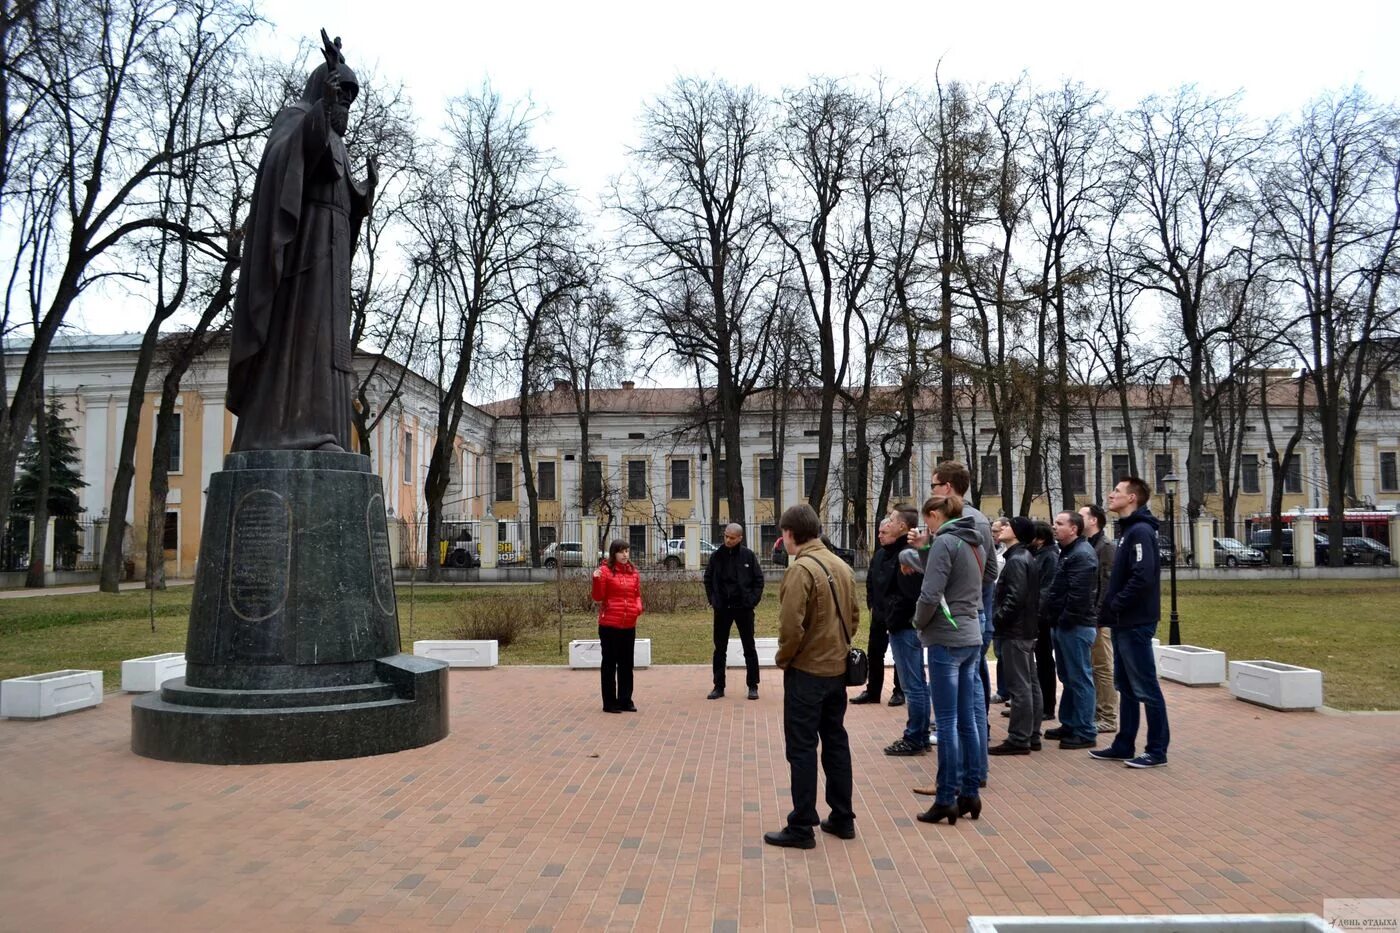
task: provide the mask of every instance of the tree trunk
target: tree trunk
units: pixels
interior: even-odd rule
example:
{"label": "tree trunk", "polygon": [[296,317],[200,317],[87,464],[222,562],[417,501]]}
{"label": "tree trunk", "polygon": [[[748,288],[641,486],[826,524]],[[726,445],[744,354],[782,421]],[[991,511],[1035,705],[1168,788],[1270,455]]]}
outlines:
{"label": "tree trunk", "polygon": [[140,347],[130,390],[118,461],[109,508],[109,520],[101,570],[100,587],[102,592],[117,593],[124,573],[123,544],[127,522],[127,506],[135,473],[134,459],[141,414],[146,394],[146,384],[158,339],[160,318],[156,316],[148,327]]}
{"label": "tree trunk", "polygon": [[48,501],[51,478],[51,447],[47,424],[47,414],[42,397],[43,377],[36,384],[36,392],[40,397],[35,407],[35,437],[39,452],[37,485],[31,522],[32,535],[29,565],[25,584],[27,588],[42,588],[46,586],[45,576],[49,568],[44,560],[47,549],[49,512]]}

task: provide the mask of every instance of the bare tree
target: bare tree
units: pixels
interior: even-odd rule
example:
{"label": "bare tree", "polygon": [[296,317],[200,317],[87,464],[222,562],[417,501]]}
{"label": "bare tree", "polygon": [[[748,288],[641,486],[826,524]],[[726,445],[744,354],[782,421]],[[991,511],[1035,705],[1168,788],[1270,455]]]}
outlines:
{"label": "bare tree", "polygon": [[758,184],[772,151],[765,126],[768,114],[764,100],[751,88],[736,88],[722,82],[682,78],[643,110],[643,141],[632,153],[632,169],[624,185],[617,186],[612,201],[627,221],[622,250],[635,269],[629,283],[642,298],[642,313],[660,326],[642,329],[664,340],[684,361],[695,360],[714,376],[730,520],[744,524],[746,511],[740,431],[742,403],[755,389],[778,278],[769,254],[766,209]]}
{"label": "bare tree", "polygon": [[[25,8],[26,16],[5,19],[5,90],[12,108],[34,132],[23,142],[7,136],[6,173],[23,147],[28,189],[46,192],[25,202],[53,212],[48,255],[32,251],[38,262],[27,270],[27,287],[41,296],[46,309],[36,325],[12,395],[0,388],[0,522],[7,518],[13,489],[15,460],[34,413],[34,390],[52,342],[74,302],[96,281],[113,276],[132,277],[136,268],[116,249],[132,237],[154,230],[177,228],[178,221],[162,211],[152,187],[195,153],[257,129],[248,125],[202,126],[202,132],[188,133],[191,117],[204,103],[207,89],[232,71],[230,62],[255,15],[237,0],[120,0],[99,4],[74,4],[58,0],[41,0]],[[31,43],[31,55],[19,56],[13,51]]]}
{"label": "bare tree", "polygon": [[1203,453],[1208,405],[1205,369],[1211,346],[1236,324],[1228,315],[1212,321],[1204,314],[1207,289],[1233,262],[1234,234],[1248,227],[1249,176],[1265,137],[1240,115],[1235,98],[1212,99],[1187,86],[1166,99],[1151,97],[1129,112],[1117,139],[1122,190],[1128,199],[1134,224],[1131,233],[1119,240],[1123,251],[1120,267],[1140,287],[1164,297],[1176,346],[1167,351],[1185,377],[1191,412],[1187,459],[1187,512],[1192,520],[1199,515],[1204,495]]}
{"label": "bare tree", "polygon": [[1330,563],[1342,565],[1345,510],[1352,488],[1361,409],[1378,381],[1400,358],[1400,291],[1397,287],[1397,248],[1400,239],[1400,122],[1394,110],[1379,105],[1358,88],[1342,94],[1325,96],[1310,104],[1277,152],[1265,183],[1269,226],[1288,279],[1305,313],[1306,335],[1299,348],[1307,364],[1322,441],[1327,490]]}

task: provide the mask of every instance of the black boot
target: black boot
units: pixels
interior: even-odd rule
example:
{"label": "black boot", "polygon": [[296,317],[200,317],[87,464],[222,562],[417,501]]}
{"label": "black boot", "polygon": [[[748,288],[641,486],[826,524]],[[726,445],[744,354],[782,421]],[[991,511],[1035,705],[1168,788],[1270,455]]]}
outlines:
{"label": "black boot", "polygon": [[956,803],[957,810],[960,817],[965,815],[969,816],[971,820],[975,821],[979,818],[982,807],[980,797],[974,797],[958,796]]}
{"label": "black boot", "polygon": [[880,700],[879,694],[872,694],[868,689],[863,691],[855,697],[849,700],[849,703],[853,705],[860,704],[878,704]]}
{"label": "black boot", "polygon": [[936,803],[924,812],[917,815],[917,820],[928,823],[936,823],[946,818],[950,826],[955,824],[959,816],[959,809],[956,804],[942,805]]}

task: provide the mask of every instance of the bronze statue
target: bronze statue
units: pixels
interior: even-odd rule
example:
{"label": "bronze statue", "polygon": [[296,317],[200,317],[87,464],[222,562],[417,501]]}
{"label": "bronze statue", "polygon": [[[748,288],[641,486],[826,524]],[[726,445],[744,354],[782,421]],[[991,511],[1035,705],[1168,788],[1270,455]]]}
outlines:
{"label": "bronze statue", "polygon": [[349,108],[359,91],[358,81],[340,53],[340,39],[330,40],[322,29],[325,59],[309,77],[301,99],[280,111],[274,120],[259,168],[245,234],[241,271],[234,305],[232,343],[226,405],[239,418],[232,446],[233,451],[284,449],[339,451],[351,449],[351,409],[354,386],[350,340],[350,266],[360,226],[369,212],[378,178],[374,159],[367,161],[365,182],[354,180],[344,140]]}

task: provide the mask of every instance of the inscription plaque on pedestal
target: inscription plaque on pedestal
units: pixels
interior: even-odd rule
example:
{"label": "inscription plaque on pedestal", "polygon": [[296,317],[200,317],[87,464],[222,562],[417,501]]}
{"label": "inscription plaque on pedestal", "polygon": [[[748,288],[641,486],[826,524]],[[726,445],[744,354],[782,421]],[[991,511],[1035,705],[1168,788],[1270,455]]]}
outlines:
{"label": "inscription plaque on pedestal", "polygon": [[251,622],[263,621],[280,611],[285,605],[291,558],[292,520],[290,505],[283,496],[272,490],[258,489],[245,494],[235,508],[230,535],[230,558],[228,574],[228,593],[231,610],[241,619]]}

